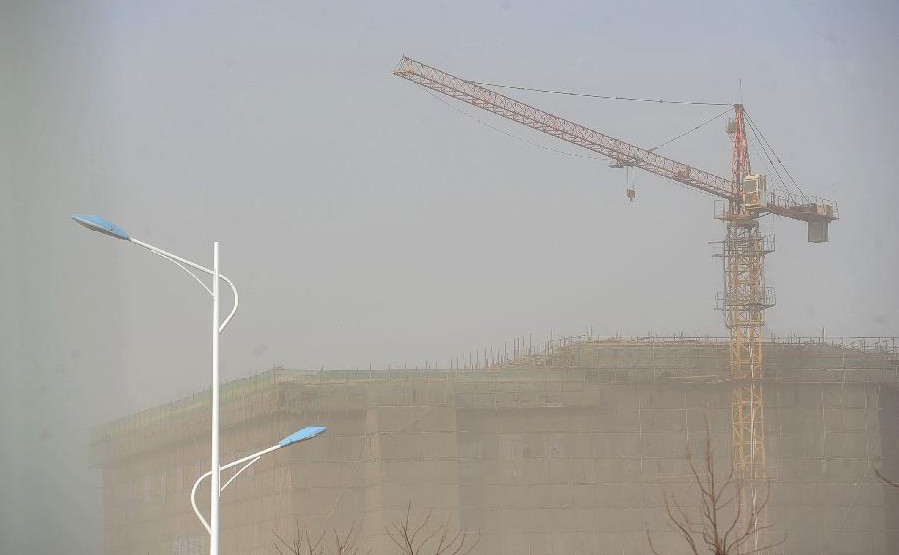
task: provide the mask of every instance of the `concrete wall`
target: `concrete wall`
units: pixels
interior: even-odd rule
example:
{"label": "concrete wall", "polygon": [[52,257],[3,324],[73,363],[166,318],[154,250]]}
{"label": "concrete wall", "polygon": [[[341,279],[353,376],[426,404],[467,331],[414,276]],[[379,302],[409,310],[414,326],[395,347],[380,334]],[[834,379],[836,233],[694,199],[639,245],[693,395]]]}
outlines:
{"label": "concrete wall", "polygon": [[[277,534],[294,537],[298,521],[312,534],[355,526],[361,542],[375,553],[394,553],[384,528],[404,516],[410,503],[419,519],[433,509],[432,521],[480,533],[479,554],[648,553],[647,530],[661,553],[685,553],[665,516],[665,494],[689,508],[698,501],[686,457],[688,445],[701,460],[708,429],[722,478],[729,468],[730,404],[726,346],[714,344],[637,345],[589,343],[556,353],[552,368],[520,368],[458,372],[328,373],[311,377],[276,372],[256,378],[253,387],[234,387],[224,419],[223,449],[235,457],[271,442],[306,424],[328,425],[326,436],[269,456],[230,486],[223,497],[223,553],[272,553]],[[776,346],[768,349],[769,379],[765,385],[768,462],[770,480],[769,541],[787,540],[774,553],[874,554],[899,553],[899,494],[876,480],[873,468],[899,477],[896,363],[883,357],[824,347]],[[207,407],[200,406],[143,423],[153,439],[136,446],[115,435],[94,446],[105,476],[108,553],[189,553],[205,534],[190,511],[186,493],[201,468],[208,468]]]}

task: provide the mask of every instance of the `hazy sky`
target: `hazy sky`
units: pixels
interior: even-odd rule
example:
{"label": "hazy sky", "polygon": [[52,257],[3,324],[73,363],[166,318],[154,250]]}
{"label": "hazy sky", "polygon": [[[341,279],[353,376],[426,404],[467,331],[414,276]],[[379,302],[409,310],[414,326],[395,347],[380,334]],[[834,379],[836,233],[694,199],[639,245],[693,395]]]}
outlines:
{"label": "hazy sky", "polygon": [[[777,290],[778,305],[768,313],[769,331],[782,335],[899,335],[899,226],[895,163],[899,135],[896,109],[899,8],[892,2],[743,3],[499,2],[56,2],[0,0],[0,373],[0,468],[0,553],[93,553],[102,549],[99,475],[87,467],[87,432],[97,423],[209,387],[209,298],[182,271],[139,248],[81,229],[67,218],[72,213],[104,214],[138,238],[209,265],[214,241],[221,241],[222,269],[241,290],[241,309],[222,340],[225,380],[282,365],[293,368],[334,368],[441,361],[521,335],[579,334],[592,324],[595,334],[724,334],[723,317],[713,309],[723,272],[709,242],[721,239],[724,226],[713,219],[713,198],[638,172],[636,203],[626,202],[624,176],[601,160],[561,155],[500,134],[477,120],[525,140],[576,155],[579,150],[465,105],[452,107],[390,73],[403,53],[467,79],[613,95],[743,103],[805,192],[837,199],[842,219],[832,225],[830,244],[807,244],[804,223],[767,217],[762,226],[777,235],[777,252],[768,257],[768,284]],[[613,102],[516,92],[513,96],[638,145],[654,146],[719,113],[721,108]],[[721,119],[660,152],[729,177],[729,140]],[[767,171],[755,149],[755,170]]]}

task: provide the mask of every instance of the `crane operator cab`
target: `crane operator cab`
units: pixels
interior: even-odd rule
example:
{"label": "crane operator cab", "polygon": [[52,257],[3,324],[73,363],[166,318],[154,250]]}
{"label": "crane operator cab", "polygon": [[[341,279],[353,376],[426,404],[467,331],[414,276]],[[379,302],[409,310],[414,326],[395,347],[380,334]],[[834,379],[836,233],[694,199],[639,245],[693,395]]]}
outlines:
{"label": "crane operator cab", "polygon": [[767,191],[766,176],[759,174],[755,175],[746,175],[743,180],[741,191],[742,203],[746,209],[753,211],[764,210],[767,205]]}

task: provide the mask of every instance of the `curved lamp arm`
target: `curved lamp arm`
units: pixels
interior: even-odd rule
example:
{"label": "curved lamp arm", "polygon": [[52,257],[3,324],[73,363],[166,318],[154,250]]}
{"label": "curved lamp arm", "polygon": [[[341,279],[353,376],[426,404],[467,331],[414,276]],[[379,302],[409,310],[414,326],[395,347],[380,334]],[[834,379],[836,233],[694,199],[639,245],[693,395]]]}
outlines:
{"label": "curved lamp arm", "polygon": [[[129,237],[127,240],[150,251],[151,252],[175,264],[196,279],[211,296],[213,294],[210,288],[204,283],[188,267],[202,272],[213,277],[216,273],[210,269],[185,259],[142,241]],[[221,324],[219,328],[220,333],[230,321],[236,312],[239,302],[239,295],[232,281],[224,275],[219,274],[219,278],[230,286],[234,297],[234,306],[228,316]]]}
{"label": "curved lamp arm", "polygon": [[[234,481],[240,474],[265,455],[281,448],[297,443],[311,439],[325,432],[328,428],[321,426],[310,426],[302,429],[286,437],[276,444],[272,446],[227,464],[220,467],[221,471],[246,463],[243,467],[238,470],[221,488],[220,492],[223,492],[228,485]],[[211,533],[211,528],[208,522],[201,513],[196,503],[196,492],[201,482],[212,475],[212,470],[205,473],[198,478],[192,488],[191,493],[191,501],[192,507],[197,517],[209,533]]]}
{"label": "curved lamp arm", "polygon": [[[262,455],[269,453],[280,448],[279,443],[273,446],[220,467],[221,472],[222,471],[248,461],[250,461],[242,468],[219,490],[222,491],[241,473],[254,463],[260,459]],[[212,470],[205,473],[198,478],[192,488],[191,493],[191,501],[192,507],[197,517],[201,522],[209,533],[211,533],[211,528],[208,522],[201,513],[196,503],[196,492],[201,482],[212,475]]]}
{"label": "curved lamp arm", "polygon": [[[200,271],[211,276],[215,276],[215,271],[132,237],[122,228],[100,216],[94,215],[72,215],[72,219],[77,223],[91,230],[122,240],[130,242],[142,247],[159,256],[175,264],[193,277],[212,296],[212,290],[193,272],[189,268]],[[222,332],[236,312],[239,302],[239,297],[235,285],[225,276],[219,273],[219,278],[230,286],[234,297],[234,305],[228,316],[221,324],[218,331]]]}

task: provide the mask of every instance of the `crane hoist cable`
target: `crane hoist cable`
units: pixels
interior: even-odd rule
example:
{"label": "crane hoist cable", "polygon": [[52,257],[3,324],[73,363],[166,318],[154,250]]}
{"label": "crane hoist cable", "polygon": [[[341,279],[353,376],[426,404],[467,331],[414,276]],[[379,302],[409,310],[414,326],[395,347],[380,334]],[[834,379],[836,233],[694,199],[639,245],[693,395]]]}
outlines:
{"label": "crane hoist cable", "polygon": [[[453,110],[485,126],[494,131],[513,139],[538,148],[567,156],[608,161],[607,158],[577,154],[556,149],[533,142],[503,130],[458,108],[432,92],[427,90],[429,95]],[[487,84],[472,82],[477,84],[547,93],[604,98],[616,100],[630,100],[676,104],[688,104],[713,106],[730,105],[719,103],[710,103],[641,99],[622,97],[616,97],[537,89],[505,85]],[[676,141],[698,130],[731,112],[732,108],[728,109],[692,128],[671,138],[648,150],[655,151]]]}
{"label": "crane hoist cable", "polygon": [[[609,157],[584,155],[560,150],[531,141],[499,128],[459,108],[430,90],[425,90],[433,98],[443,104],[450,109],[480,124],[497,133],[527,145],[558,154],[571,157],[612,162]],[[674,180],[673,184],[687,190],[697,191],[696,189]],[[729,109],[699,126],[700,127],[732,111]],[[714,197],[714,194],[700,189],[698,192],[708,196]],[[695,128],[686,133],[692,132]],[[674,138],[677,140],[680,136]]]}
{"label": "crane hoist cable", "polygon": [[[504,84],[473,81],[468,81],[476,85],[540,93],[610,100],[644,102],[666,104],[701,106],[727,106],[728,109],[692,128],[648,150],[654,151],[678,140],[731,112],[733,104],[729,103],[710,102],[641,98],[555,90]],[[452,109],[477,122],[491,129],[508,137],[542,149],[568,156],[595,159],[604,159],[599,157],[580,155],[555,149],[531,142],[500,129],[468,113],[461,110],[442,99],[432,92],[428,91],[431,96],[440,101]]]}
{"label": "crane hoist cable", "polygon": [[682,105],[705,106],[728,106],[727,110],[684,132],[648,150],[653,151],[663,147],[697,130],[731,112],[734,104],[690,101],[627,97],[614,95],[605,95],[554,90],[512,85],[472,81],[470,82],[478,85],[540,93],[610,100],[643,102]]}
{"label": "crane hoist cable", "polygon": [[[474,81],[469,82],[482,86],[558,95],[609,100],[643,102],[665,104],[700,106],[722,106],[733,107],[728,103],[675,100],[631,97],[546,89],[514,85]],[[802,197],[806,198],[805,194],[781,159],[747,111],[746,117],[752,131],[760,145],[764,154],[771,162],[771,168],[786,190],[788,187],[771,157],[772,155]],[[648,150],[655,151],[695,131],[730,112],[730,109],[685,132]],[[571,156],[578,156],[575,154],[559,151],[530,142],[533,146]],[[518,140],[524,140],[510,134],[509,136]],[[493,129],[505,134],[506,133],[494,128]],[[488,126],[492,128],[488,123],[481,122]]]}
{"label": "crane hoist cable", "polygon": [[[530,146],[558,154],[571,157],[612,162],[612,160],[606,157],[585,155],[568,152],[550,147],[531,141],[499,128],[461,109],[429,90],[425,90],[429,95],[452,110],[480,124],[497,133]],[[729,113],[730,108],[697,126],[649,150],[653,151],[664,146],[689,134]],[[632,201],[635,197],[636,168],[634,168],[632,174],[625,179],[625,188],[628,199]],[[695,190],[681,183],[675,182],[672,183],[686,190]],[[715,196],[705,191],[698,191],[709,196]]]}
{"label": "crane hoist cable", "polygon": [[636,177],[637,169],[629,166],[625,166],[625,190],[626,196],[629,202],[633,202],[636,195]]}

